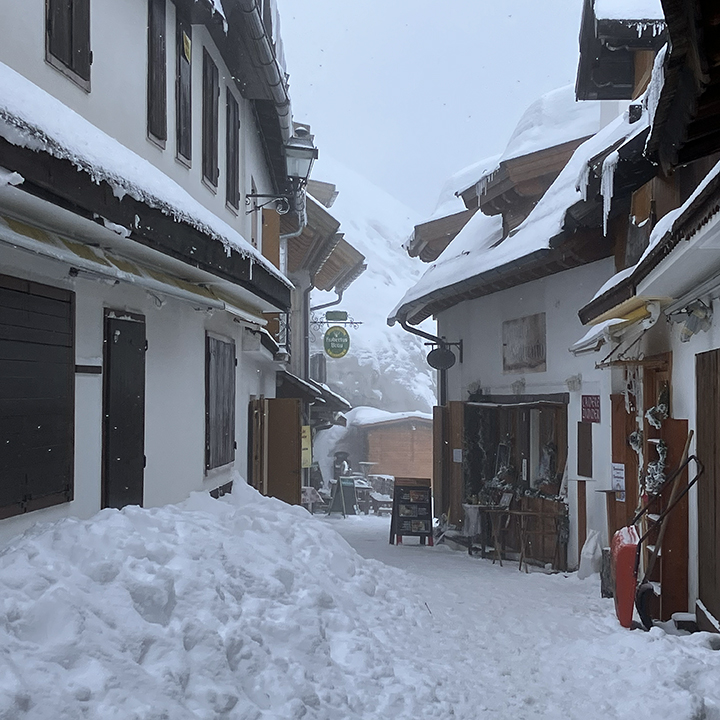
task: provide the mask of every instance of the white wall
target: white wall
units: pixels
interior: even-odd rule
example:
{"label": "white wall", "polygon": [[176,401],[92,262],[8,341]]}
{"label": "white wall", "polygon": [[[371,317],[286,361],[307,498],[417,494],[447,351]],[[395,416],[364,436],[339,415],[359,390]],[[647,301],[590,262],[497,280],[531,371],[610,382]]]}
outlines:
{"label": "white wall", "polygon": [[[250,192],[250,176],[254,177],[260,193],[271,193],[270,179],[250,102],[243,99],[233,84],[232,91],[240,107],[241,129],[240,162],[241,206],[237,214],[225,204],[226,88],[231,76],[205,27],[195,24],[192,35],[193,153],[192,165],[189,169],[176,159],[175,127],[176,17],[174,3],[167,1],[167,121],[168,137],[165,150],[147,138],[146,107],[147,55],[147,0],[91,0],[91,47],[93,54],[90,92],[85,91],[45,61],[45,0],[0,0],[0,60],[70,107],[96,126],[166,173],[196,199],[233,227],[249,242],[252,215],[245,215],[244,194]],[[202,76],[203,46],[207,47],[218,67],[220,80],[218,157],[220,174],[216,193],[201,180]]]}
{"label": "white wall", "polygon": [[[594,491],[610,488],[611,438],[610,411],[611,370],[597,370],[594,365],[601,357],[601,352],[576,357],[567,350],[588,331],[580,322],[576,312],[591,299],[597,290],[614,272],[613,259],[606,259],[487,296],[463,302],[438,315],[439,334],[453,342],[462,339],[464,346],[464,363],[457,363],[449,372],[447,397],[451,400],[468,400],[468,393],[482,389],[487,394],[513,395],[513,384],[524,378],[525,384],[523,394],[569,393],[568,420],[568,443],[569,505],[571,516],[571,526],[568,556],[571,563],[577,556],[577,484],[577,424],[581,419],[581,395],[601,395],[601,423],[593,425],[593,479],[586,481],[588,529],[599,529],[604,544],[608,542],[604,495]],[[546,372],[515,374],[503,373],[502,324],[506,321],[542,312],[546,312]],[[582,375],[581,389],[571,391],[566,380],[577,375]]]}
{"label": "white wall", "polygon": [[[142,288],[124,282],[115,286],[89,279],[70,279],[62,263],[0,245],[0,264],[3,273],[73,290],[76,294],[76,364],[102,365],[104,308],[128,311],[145,315],[148,350],[146,355],[145,440],[146,467],[144,489],[144,506],[153,506],[181,501],[192,491],[211,490],[231,480],[234,470],[246,477],[247,453],[247,407],[251,395],[274,396],[276,367],[267,351],[244,353],[242,349],[243,325],[223,311],[198,311],[189,303],[164,296],[162,307]],[[35,522],[51,521],[67,516],[89,517],[101,508],[102,414],[102,376],[77,374],[75,397],[75,481],[73,502],[0,521],[0,545]],[[238,360],[236,394],[236,457],[231,464],[204,474],[205,411],[205,335],[207,331],[235,340]]]}

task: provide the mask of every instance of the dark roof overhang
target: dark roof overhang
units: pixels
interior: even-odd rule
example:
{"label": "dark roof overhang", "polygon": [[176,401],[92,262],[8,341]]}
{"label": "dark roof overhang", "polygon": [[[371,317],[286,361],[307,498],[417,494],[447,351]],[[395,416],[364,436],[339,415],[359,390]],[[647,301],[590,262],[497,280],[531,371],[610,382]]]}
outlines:
{"label": "dark roof overhang", "polygon": [[576,83],[576,96],[578,100],[632,99],[635,80],[634,53],[639,50],[657,51],[665,42],[665,31],[662,22],[639,19],[620,20],[598,19],[595,14],[594,0],[584,0],[579,42],[580,54]]}
{"label": "dark roof overhang", "polygon": [[236,251],[228,252],[220,240],[202,232],[187,222],[175,218],[127,194],[119,199],[106,181],[96,183],[87,171],[77,169],[69,160],[57,158],[46,152],[20,147],[0,138],[0,165],[19,173],[25,179],[18,189],[86,219],[101,223],[104,219],[130,230],[129,239],[244,288],[283,311],[288,311],[291,303],[291,289],[286,283],[257,261]]}
{"label": "dark roof overhang", "polygon": [[720,150],[720,8],[715,0],[662,0],[670,41],[664,63],[664,81],[657,107],[647,148],[648,153],[659,162],[665,172],[669,172],[672,167],[690,162]]}

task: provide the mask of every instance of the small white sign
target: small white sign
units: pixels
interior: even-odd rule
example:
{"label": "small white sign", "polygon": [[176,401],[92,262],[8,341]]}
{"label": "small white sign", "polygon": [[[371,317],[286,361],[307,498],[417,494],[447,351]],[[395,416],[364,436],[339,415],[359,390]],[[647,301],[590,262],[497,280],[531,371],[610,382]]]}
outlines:
{"label": "small white sign", "polygon": [[621,463],[611,463],[612,483],[612,489],[616,491],[615,495],[615,499],[621,502],[625,502],[626,498],[625,487],[625,465]]}
{"label": "small white sign", "polygon": [[463,461],[463,451],[462,449],[454,448],[453,451],[453,462],[456,463],[460,463],[460,465]]}

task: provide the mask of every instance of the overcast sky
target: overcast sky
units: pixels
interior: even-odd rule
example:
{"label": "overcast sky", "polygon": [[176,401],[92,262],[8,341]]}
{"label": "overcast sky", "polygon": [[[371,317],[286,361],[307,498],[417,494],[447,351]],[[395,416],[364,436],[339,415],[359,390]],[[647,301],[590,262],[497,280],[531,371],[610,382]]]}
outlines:
{"label": "overcast sky", "polygon": [[423,215],[431,214],[444,180],[460,169],[490,155],[501,152],[524,109],[541,94],[574,81],[578,55],[578,37],[582,0],[323,0],[278,0],[295,120],[311,124],[320,151],[351,167]]}

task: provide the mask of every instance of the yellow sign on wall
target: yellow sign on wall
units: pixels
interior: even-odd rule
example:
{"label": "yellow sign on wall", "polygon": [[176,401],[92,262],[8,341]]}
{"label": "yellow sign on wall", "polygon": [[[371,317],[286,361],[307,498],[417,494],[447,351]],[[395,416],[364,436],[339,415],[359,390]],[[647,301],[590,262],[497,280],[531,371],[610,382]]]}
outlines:
{"label": "yellow sign on wall", "polygon": [[301,431],[301,446],[302,468],[310,468],[312,464],[312,438],[310,425],[303,425]]}

